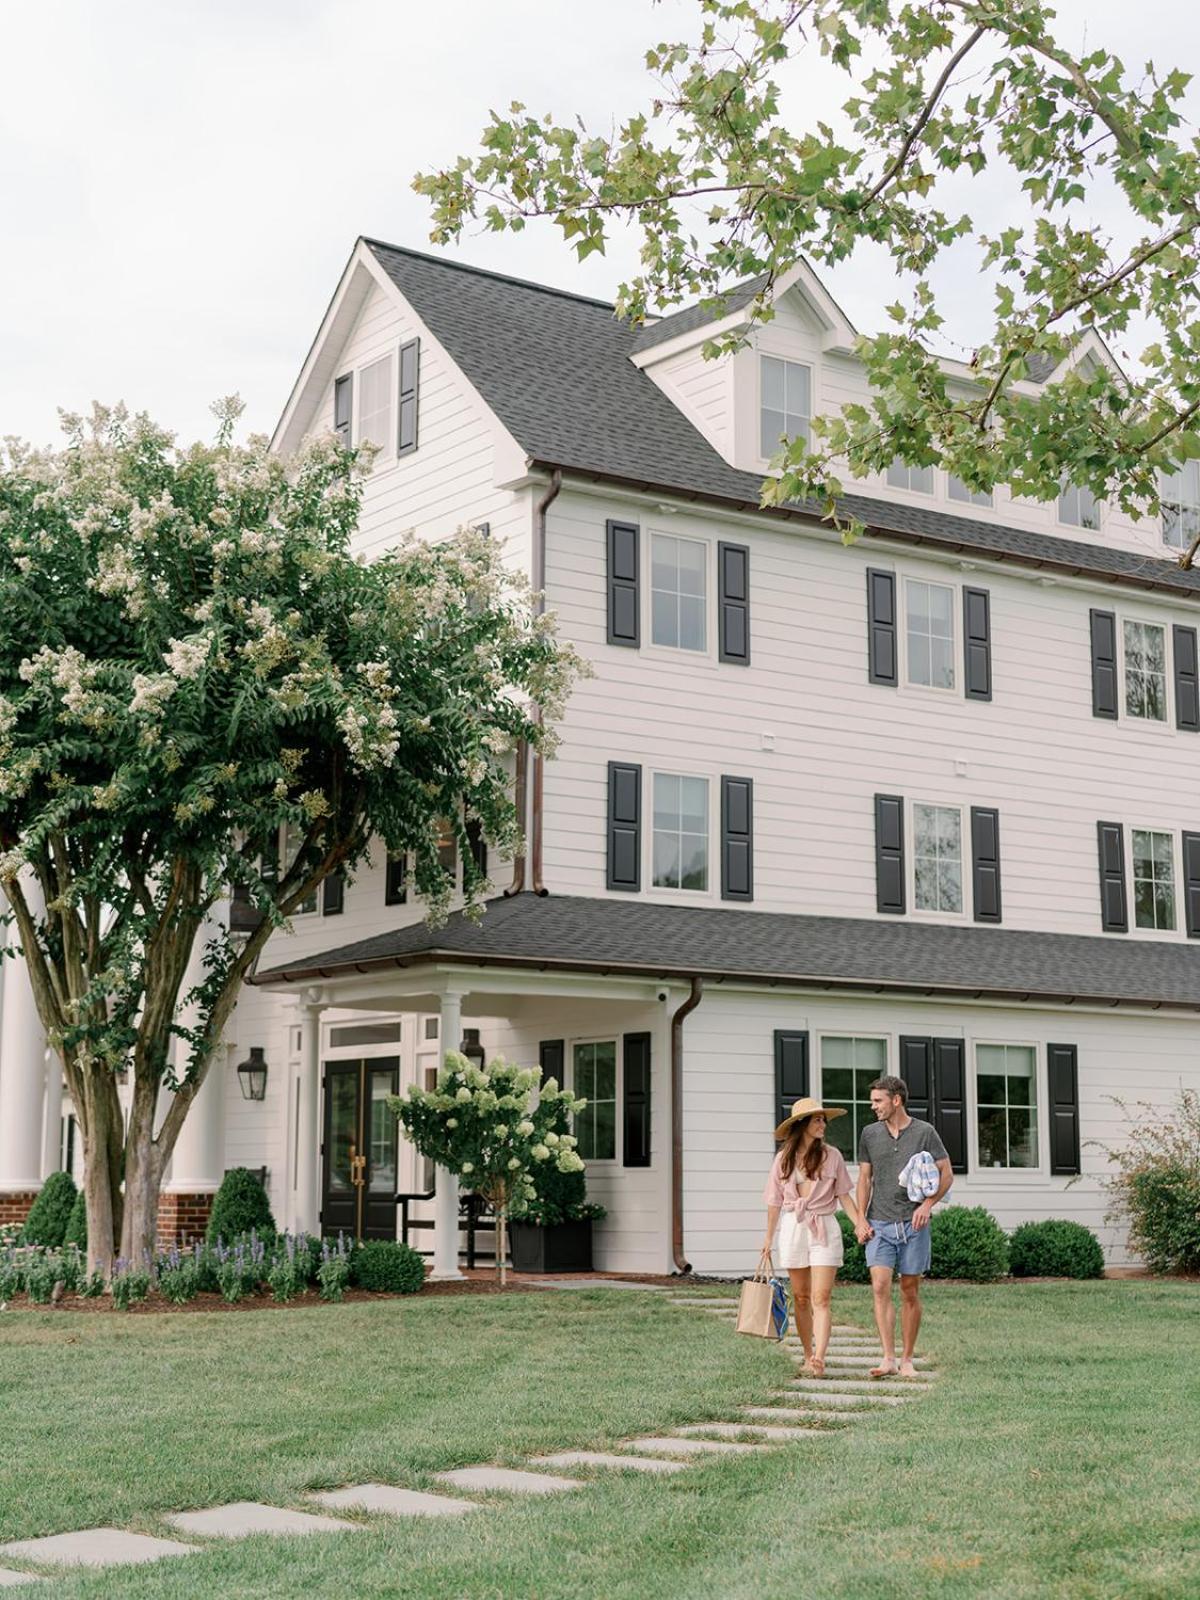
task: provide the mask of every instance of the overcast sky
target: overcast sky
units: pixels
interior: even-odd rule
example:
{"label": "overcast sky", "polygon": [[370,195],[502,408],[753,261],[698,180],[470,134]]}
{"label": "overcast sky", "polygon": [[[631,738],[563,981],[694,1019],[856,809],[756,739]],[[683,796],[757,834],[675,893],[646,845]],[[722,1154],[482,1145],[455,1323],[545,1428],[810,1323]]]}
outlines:
{"label": "overcast sky", "polygon": [[[0,65],[0,431],[47,443],[57,436],[56,408],[122,399],[187,437],[212,435],[209,402],[235,390],[243,394],[251,427],[273,427],[357,234],[427,249],[429,211],[409,187],[412,174],[473,150],[488,110],[521,98],[532,110],[581,115],[601,129],[647,100],[642,54],[648,43],[691,33],[697,10],[691,0],[611,0],[589,8],[554,0],[468,0],[432,5],[406,0],[45,0],[22,8],[8,0]],[[1200,60],[1200,10],[1183,0],[1061,0],[1059,35],[1072,46],[1106,44],[1128,61],[1192,69]],[[475,235],[455,252],[460,260],[608,298],[635,263],[631,241],[580,266],[549,223],[517,235]],[[875,260],[840,267],[829,284],[858,327],[870,329],[888,292]],[[986,303],[969,272],[945,280],[959,337],[968,341],[984,330]],[[791,83],[791,102],[810,118],[829,90],[808,77]]]}

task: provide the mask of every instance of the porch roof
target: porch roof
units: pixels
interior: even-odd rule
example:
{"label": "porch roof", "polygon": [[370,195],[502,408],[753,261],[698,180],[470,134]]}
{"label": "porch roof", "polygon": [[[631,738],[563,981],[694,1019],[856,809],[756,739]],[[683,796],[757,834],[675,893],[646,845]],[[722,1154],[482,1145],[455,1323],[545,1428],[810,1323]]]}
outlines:
{"label": "porch roof", "polygon": [[1200,951],[1191,943],[1130,938],[1066,935],[1002,928],[953,926],[658,904],[636,899],[524,894],[491,900],[479,923],[455,912],[440,929],[417,922],[274,967],[249,979],[256,985],[277,987],[432,963],[677,978],[953,997],[1200,1010]]}

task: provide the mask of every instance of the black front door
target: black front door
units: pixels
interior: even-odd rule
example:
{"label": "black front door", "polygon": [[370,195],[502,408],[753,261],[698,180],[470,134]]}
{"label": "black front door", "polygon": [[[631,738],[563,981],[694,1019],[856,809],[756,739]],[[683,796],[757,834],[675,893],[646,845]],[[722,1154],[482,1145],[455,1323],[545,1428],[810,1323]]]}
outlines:
{"label": "black front door", "polygon": [[326,1062],[323,1154],[322,1233],[334,1237],[340,1232],[357,1239],[395,1238],[398,1137],[398,1121],[388,1104],[388,1098],[398,1092],[399,1059],[391,1058]]}

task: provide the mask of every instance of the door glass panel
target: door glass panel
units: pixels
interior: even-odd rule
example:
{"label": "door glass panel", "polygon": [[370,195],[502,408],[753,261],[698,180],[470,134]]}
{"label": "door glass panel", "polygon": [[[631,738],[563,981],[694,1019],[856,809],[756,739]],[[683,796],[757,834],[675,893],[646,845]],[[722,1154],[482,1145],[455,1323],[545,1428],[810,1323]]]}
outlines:
{"label": "door glass panel", "polygon": [[331,1196],[347,1196],[353,1192],[350,1151],[357,1141],[357,1106],[358,1072],[356,1068],[349,1071],[340,1071],[332,1076],[330,1099],[330,1124],[327,1174],[328,1191]]}
{"label": "door glass panel", "polygon": [[398,1120],[388,1105],[388,1099],[395,1091],[392,1069],[373,1071],[368,1076],[369,1094],[368,1112],[369,1124],[369,1190],[373,1195],[395,1194],[397,1185]]}

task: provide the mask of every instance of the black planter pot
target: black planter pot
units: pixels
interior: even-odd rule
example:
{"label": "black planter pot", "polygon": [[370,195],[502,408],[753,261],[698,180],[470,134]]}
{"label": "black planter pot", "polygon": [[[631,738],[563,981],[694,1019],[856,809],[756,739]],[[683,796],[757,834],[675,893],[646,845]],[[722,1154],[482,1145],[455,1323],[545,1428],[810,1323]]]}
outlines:
{"label": "black planter pot", "polygon": [[513,1271],[536,1273],[543,1272],[592,1271],[592,1218],[545,1226],[514,1220],[509,1225]]}

